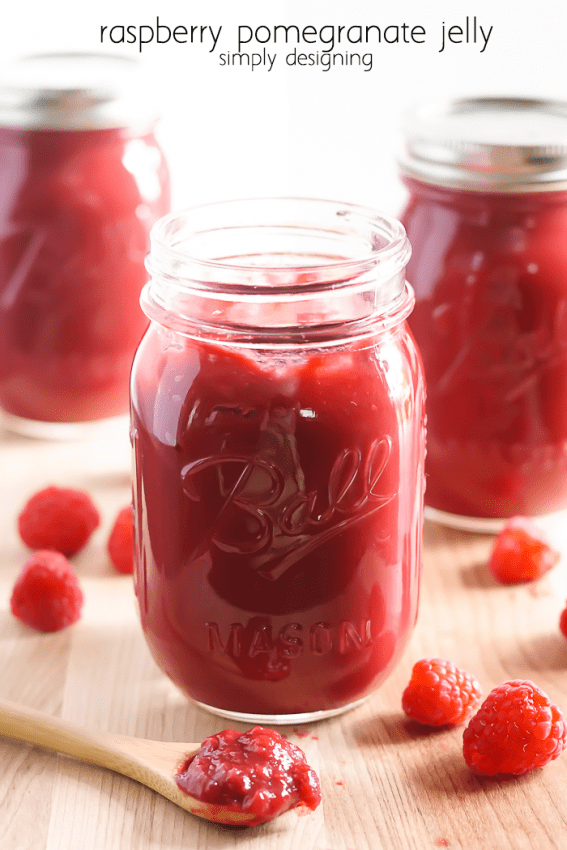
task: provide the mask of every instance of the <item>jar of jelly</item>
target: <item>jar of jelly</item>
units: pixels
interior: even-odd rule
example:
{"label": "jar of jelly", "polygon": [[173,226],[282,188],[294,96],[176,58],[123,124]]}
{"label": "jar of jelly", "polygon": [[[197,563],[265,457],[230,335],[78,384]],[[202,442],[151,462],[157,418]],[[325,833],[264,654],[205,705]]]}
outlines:
{"label": "jar of jelly", "polygon": [[82,54],[48,54],[24,57],[5,69],[0,81],[0,405],[7,427],[36,436],[62,437],[82,431],[79,423],[108,420],[128,413],[129,374],[133,355],[147,324],[138,302],[146,277],[144,263],[152,224],[169,210],[169,177],[164,157],[154,135],[157,115],[138,74],[137,63],[124,57]]}
{"label": "jar of jelly", "polygon": [[142,307],[152,322],[135,356],[132,379],[132,434],[135,464],[135,584],[143,630],[158,666],[192,699],[221,716],[285,724],[330,716],[358,703],[385,679],[403,650],[415,623],[420,563],[424,446],[424,386],[419,355],[405,322],[414,301],[404,273],[410,250],[403,228],[397,221],[354,206],[314,200],[266,199],[213,204],[166,217],[153,227],[148,267],[153,278],[142,294]]}
{"label": "jar of jelly", "polygon": [[427,412],[428,431],[426,517],[473,530],[498,529],[510,515],[549,515],[567,506],[567,104],[537,100],[498,98],[474,98],[422,105],[408,114],[405,126],[406,148],[401,164],[410,197],[402,216],[413,251],[407,274],[416,292],[416,305],[410,324],[423,358],[428,389]]}

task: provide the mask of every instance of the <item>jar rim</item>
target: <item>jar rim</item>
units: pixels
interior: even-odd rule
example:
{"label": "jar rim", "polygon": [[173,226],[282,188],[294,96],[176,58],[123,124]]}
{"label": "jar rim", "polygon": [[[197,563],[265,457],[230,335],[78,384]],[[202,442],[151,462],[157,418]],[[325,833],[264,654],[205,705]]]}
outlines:
{"label": "jar rim", "polygon": [[[309,296],[314,292],[356,285],[372,271],[393,279],[407,264],[412,251],[403,226],[396,218],[364,206],[308,197],[257,198],[216,202],[192,207],[166,215],[155,223],[150,234],[151,251],[146,261],[149,272],[192,290],[197,289],[254,298],[265,296],[272,299],[279,293],[290,293],[290,286],[295,297]],[[208,242],[222,231],[231,231],[235,241],[247,229],[254,229],[263,237],[270,228],[278,229],[282,244],[289,229],[289,236],[300,237],[309,230],[321,232],[323,240],[337,239],[345,251],[345,255],[288,255],[288,262],[283,261],[285,254],[270,252],[246,255],[205,256]],[[347,256],[347,244],[350,238],[352,244]]]}

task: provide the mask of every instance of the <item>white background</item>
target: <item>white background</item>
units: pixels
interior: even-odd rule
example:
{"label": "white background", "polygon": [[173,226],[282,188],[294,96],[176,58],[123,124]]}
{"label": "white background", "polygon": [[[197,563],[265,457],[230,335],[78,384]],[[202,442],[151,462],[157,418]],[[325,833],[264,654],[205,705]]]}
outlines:
{"label": "white background", "polygon": [[[567,4],[562,0],[465,0],[385,3],[357,0],[160,0],[100,0],[96,4],[65,0],[13,0],[0,11],[0,55],[4,61],[26,52],[60,50],[100,50],[100,25],[155,24],[157,14],[166,25],[224,25],[217,52],[208,54],[208,46],[175,44],[148,45],[140,56],[159,88],[163,119],[158,131],[172,168],[175,207],[238,197],[266,195],[316,196],[366,204],[396,214],[404,197],[395,166],[400,112],[416,101],[453,95],[496,94],[567,98]],[[281,46],[274,70],[219,67],[218,52],[235,51],[238,24],[355,25],[388,25],[404,23],[426,27],[426,44],[374,45],[374,68],[368,73],[359,68],[291,68],[284,66],[285,53],[292,49]],[[485,28],[493,27],[486,51],[480,53],[481,44],[450,45],[440,54],[442,22],[464,26],[467,14]],[[137,46],[115,46],[110,50],[139,57]],[[347,44],[338,51],[361,49]]]}

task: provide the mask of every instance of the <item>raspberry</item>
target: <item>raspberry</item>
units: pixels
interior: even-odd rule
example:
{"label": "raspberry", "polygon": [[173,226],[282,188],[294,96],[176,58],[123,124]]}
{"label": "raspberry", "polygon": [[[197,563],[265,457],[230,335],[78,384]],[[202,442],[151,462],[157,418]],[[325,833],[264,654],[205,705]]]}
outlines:
{"label": "raspberry", "polygon": [[567,637],[567,603],[566,606],[561,613],[559,621],[559,626],[560,630],[565,637]]}
{"label": "raspberry", "polygon": [[125,574],[131,574],[133,571],[133,519],[131,505],[119,511],[109,537],[107,547],[110,559],[116,570]]}
{"label": "raspberry", "polygon": [[563,714],[560,708],[552,704],[546,694],[531,681],[518,679],[506,682],[493,690],[487,697],[477,713],[471,720],[463,735],[463,752],[466,763],[475,774],[490,776],[501,774],[521,775],[535,768],[542,767],[559,756],[567,744],[567,730]]}
{"label": "raspberry", "polygon": [[72,624],[80,618],[83,601],[83,594],[72,566],[68,560],[60,553],[48,550],[35,552],[24,565],[15,583],[10,601],[12,613],[24,623],[43,632],[56,631]]}
{"label": "raspberry", "polygon": [[32,549],[46,549],[58,551],[67,556],[71,556],[83,548],[94,530],[100,524],[100,515],[88,494],[79,490],[50,486],[32,496],[22,510],[18,518],[18,529],[23,542]]}
{"label": "raspberry", "polygon": [[452,662],[436,658],[419,660],[413,667],[411,679],[402,696],[402,708],[409,717],[422,724],[431,726],[456,725],[467,722],[479,705],[482,698],[482,690],[476,678],[469,673],[460,669]]}
{"label": "raspberry", "polygon": [[496,538],[489,562],[489,568],[496,579],[504,583],[516,583],[535,580],[541,577],[557,563],[561,555],[551,547],[543,532],[528,519],[521,517],[514,517],[505,526]]}

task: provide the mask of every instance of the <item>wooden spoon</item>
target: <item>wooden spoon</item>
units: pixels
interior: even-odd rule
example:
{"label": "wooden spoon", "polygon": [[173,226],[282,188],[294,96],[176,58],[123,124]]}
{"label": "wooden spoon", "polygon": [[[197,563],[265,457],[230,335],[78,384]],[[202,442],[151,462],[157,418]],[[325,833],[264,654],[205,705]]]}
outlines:
{"label": "wooden spoon", "polygon": [[255,818],[255,814],[233,811],[225,806],[203,802],[182,792],[173,778],[177,768],[188,758],[196,754],[201,745],[196,743],[161,742],[110,733],[91,733],[65,721],[8,701],[0,700],[0,734],[51,749],[112,770],[131,778],[149,787],[192,814],[216,823],[244,826]]}

